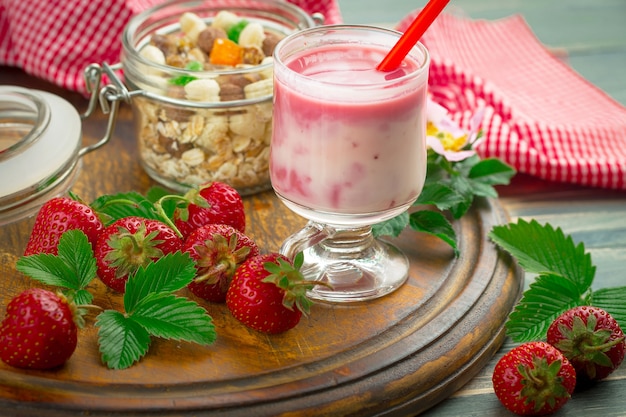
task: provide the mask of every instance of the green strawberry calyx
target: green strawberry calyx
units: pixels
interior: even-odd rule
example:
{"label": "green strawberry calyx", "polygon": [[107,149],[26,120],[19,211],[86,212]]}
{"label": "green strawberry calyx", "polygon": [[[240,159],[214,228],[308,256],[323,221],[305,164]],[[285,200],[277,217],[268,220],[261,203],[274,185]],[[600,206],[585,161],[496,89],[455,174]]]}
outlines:
{"label": "green strawberry calyx", "polygon": [[[200,258],[197,262],[197,266],[200,272],[193,281],[198,282],[204,282],[208,284],[215,284],[221,275],[232,276],[240,263],[246,259],[252,249],[248,246],[243,246],[237,250],[237,244],[238,240],[237,236],[234,232],[228,240],[222,234],[216,233],[211,238],[205,241],[201,244],[193,246]],[[215,256],[210,255],[215,254]]]}
{"label": "green strawberry calyx", "polygon": [[546,404],[552,409],[555,405],[557,399],[571,397],[563,383],[563,378],[558,375],[561,369],[562,364],[561,360],[556,360],[549,364],[546,358],[535,356],[532,361],[533,366],[531,367],[520,364],[517,368],[522,378],[521,383],[523,387],[519,394],[526,404],[534,403],[534,408],[535,412],[539,412]]}
{"label": "green strawberry calyx", "polygon": [[605,329],[600,329],[596,330],[597,320],[596,316],[592,314],[587,318],[587,324],[578,316],[573,317],[572,328],[562,323],[557,327],[564,338],[557,343],[556,347],[567,357],[572,360],[586,364],[586,369],[590,377],[595,376],[595,365],[610,367],[614,366],[610,358],[605,352],[624,341],[624,336],[611,340],[612,331]]}
{"label": "green strawberry calyx", "polygon": [[322,285],[331,288],[333,287],[326,282],[320,281],[306,280],[300,270],[304,260],[302,251],[294,257],[293,264],[282,258],[277,258],[278,263],[270,262],[265,262],[264,267],[270,274],[263,279],[261,282],[272,283],[284,291],[284,296],[282,302],[284,307],[290,310],[298,309],[305,315],[309,314],[311,305],[313,304],[312,300],[307,296],[307,292],[317,285]]}
{"label": "green strawberry calyx", "polygon": [[108,243],[112,250],[105,255],[104,260],[108,262],[110,267],[115,268],[117,278],[123,277],[133,272],[140,266],[144,266],[153,259],[163,257],[163,252],[157,247],[165,241],[157,239],[158,231],[154,231],[148,232],[145,223],[141,223],[137,231],[132,233],[123,227],[118,227],[118,233],[114,234],[109,238]]}

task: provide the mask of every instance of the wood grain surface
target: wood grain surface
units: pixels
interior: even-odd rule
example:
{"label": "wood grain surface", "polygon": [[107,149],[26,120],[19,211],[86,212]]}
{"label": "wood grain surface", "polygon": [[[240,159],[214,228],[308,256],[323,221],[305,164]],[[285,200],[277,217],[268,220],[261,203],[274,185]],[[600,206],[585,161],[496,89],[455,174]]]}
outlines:
{"label": "wood grain surface", "polygon": [[[214,319],[218,335],[217,343],[208,347],[155,339],[147,356],[127,370],[109,370],[100,362],[93,316],[80,333],[78,349],[65,366],[52,371],[24,371],[0,365],[0,410],[16,414],[45,416],[161,414],[172,415],[334,415],[404,415],[423,411],[455,392],[482,368],[500,347],[504,337],[501,325],[521,292],[522,276],[509,259],[497,252],[485,235],[493,226],[509,220],[497,201],[480,201],[469,214],[455,224],[462,256],[455,258],[450,248],[438,239],[407,230],[394,242],[411,258],[410,280],[395,293],[372,302],[347,305],[320,304],[293,330],[272,337],[245,328],[228,313],[226,307],[197,300]],[[85,156],[73,191],[88,201],[101,194],[132,190],[144,192],[153,184],[139,166],[129,106],[122,106],[115,135],[107,146]],[[285,208],[271,191],[245,198],[248,233],[264,251],[277,250],[283,239],[304,225],[304,221]],[[40,285],[17,273],[14,265],[25,244],[33,219],[0,229],[0,299],[3,306],[24,288]],[[60,91],[14,70],[2,68],[2,75],[15,84],[51,90],[65,96],[79,109],[85,106],[84,98]],[[104,308],[121,309],[121,297],[95,279],[91,288],[95,296],[94,303]],[[84,141],[95,142],[102,134],[107,118],[100,114],[84,122]]]}

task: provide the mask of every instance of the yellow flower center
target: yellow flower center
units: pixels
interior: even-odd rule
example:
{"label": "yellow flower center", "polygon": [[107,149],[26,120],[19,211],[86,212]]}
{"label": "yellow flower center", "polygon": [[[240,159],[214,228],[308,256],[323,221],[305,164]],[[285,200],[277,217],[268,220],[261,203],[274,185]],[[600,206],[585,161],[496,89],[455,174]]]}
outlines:
{"label": "yellow flower center", "polygon": [[427,135],[437,137],[441,142],[443,146],[446,151],[450,151],[457,152],[462,150],[465,145],[467,141],[467,135],[463,135],[458,137],[454,137],[451,133],[447,132],[440,131],[432,122],[428,121],[427,124]]}

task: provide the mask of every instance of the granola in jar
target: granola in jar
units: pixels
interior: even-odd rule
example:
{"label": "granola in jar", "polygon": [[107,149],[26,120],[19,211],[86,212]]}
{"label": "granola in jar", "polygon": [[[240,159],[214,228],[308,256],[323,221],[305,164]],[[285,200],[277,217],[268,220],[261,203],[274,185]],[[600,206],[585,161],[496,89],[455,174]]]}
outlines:
{"label": "granola in jar", "polygon": [[[181,12],[175,18],[169,17],[160,27],[152,21],[134,28],[140,35],[137,42],[123,38],[126,55],[123,59],[125,80],[131,90],[144,92],[133,97],[132,101],[141,162],[147,173],[154,179],[170,188],[183,191],[194,185],[215,181],[228,183],[244,195],[269,189],[269,148],[272,125],[273,68],[272,55],[275,45],[291,31],[311,26],[315,23],[301,10],[294,11],[300,20],[294,27],[284,28],[284,17],[271,20],[267,10],[263,10],[259,17],[253,12],[234,10],[221,10],[208,13],[198,10]],[[290,8],[295,7],[283,1],[258,1],[263,7]]]}

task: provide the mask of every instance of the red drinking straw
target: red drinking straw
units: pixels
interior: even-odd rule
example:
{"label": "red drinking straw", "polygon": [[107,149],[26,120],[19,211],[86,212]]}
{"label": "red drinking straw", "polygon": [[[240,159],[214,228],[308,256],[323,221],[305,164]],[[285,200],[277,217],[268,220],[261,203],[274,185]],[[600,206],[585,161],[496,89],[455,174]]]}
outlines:
{"label": "red drinking straw", "polygon": [[385,72],[393,71],[399,67],[402,61],[411,49],[419,40],[427,29],[441,12],[450,0],[430,0],[407,29],[394,46],[377,67],[377,70]]}

